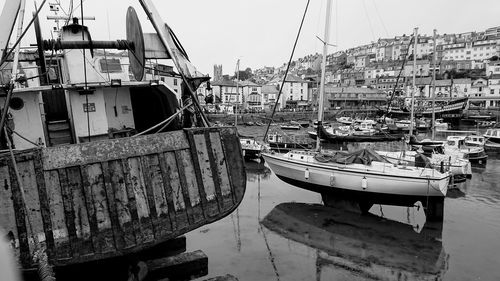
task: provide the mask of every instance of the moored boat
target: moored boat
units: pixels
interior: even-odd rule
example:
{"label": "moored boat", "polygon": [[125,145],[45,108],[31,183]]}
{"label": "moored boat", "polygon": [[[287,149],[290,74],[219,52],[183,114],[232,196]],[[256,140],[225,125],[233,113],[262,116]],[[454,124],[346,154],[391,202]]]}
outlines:
{"label": "moored boat", "polygon": [[448,136],[446,141],[443,146],[444,148],[444,153],[450,155],[460,155],[461,158],[468,159],[471,163],[476,164],[482,165],[486,164],[488,156],[485,152],[484,147],[472,146],[467,146],[466,144],[467,136]]}
{"label": "moored boat", "polygon": [[[242,201],[246,186],[246,177],[237,130],[233,127],[207,127],[208,123],[194,94],[200,82],[207,79],[196,71],[168,25],[164,23],[150,0],[139,1],[157,33],[145,36],[156,41],[156,55],[172,60],[180,75],[175,77],[183,84],[182,95],[161,81],[145,80],[144,73],[146,55],[152,48],[144,43],[144,36],[135,10],[129,6],[127,13],[127,40],[111,41],[90,41],[89,29],[75,21],[62,28],[60,38],[55,41],[44,41],[37,37],[38,49],[41,59],[36,59],[37,63],[45,63],[44,50],[58,52],[57,56],[48,60],[57,59],[56,79],[46,79],[47,70],[40,66],[42,71],[26,84],[20,86],[14,74],[8,93],[0,98],[7,106],[3,112],[10,113],[12,125],[7,125],[0,160],[0,179],[4,185],[0,190],[0,224],[7,233],[14,252],[22,269],[30,269],[37,266],[39,252],[46,252],[49,265],[64,266],[135,254],[229,215]],[[91,60],[91,50],[106,47],[126,49],[129,53],[128,62],[97,56]],[[108,73],[107,62],[114,62],[114,72]],[[0,51],[7,54],[11,47],[6,43]],[[204,124],[197,129],[192,124]],[[2,57],[2,65],[7,61]]]}
{"label": "moored boat", "polygon": [[299,130],[303,127],[299,124],[290,123],[288,124],[284,124],[279,127],[283,130]]}
{"label": "moored boat", "polygon": [[312,141],[302,138],[304,137],[285,135],[277,133],[273,133],[268,135],[267,140],[268,145],[271,150],[284,153],[294,149],[309,149],[313,148],[314,143],[313,145]]}
{"label": "moored boat", "polygon": [[[426,154],[429,161],[429,167],[433,168],[439,171],[449,171],[453,177],[458,178],[464,177],[465,178],[472,178],[472,171],[470,161],[466,159],[462,159],[457,156],[451,156],[443,154],[435,153]],[[414,151],[396,151],[392,152],[386,151],[381,151],[377,150],[376,152],[392,163],[397,164],[405,164],[413,166],[417,165],[418,161],[416,159],[420,152]]]}
{"label": "moored boat", "polygon": [[240,143],[242,148],[242,152],[245,159],[258,159],[261,157],[261,153],[264,151],[265,147],[260,143],[253,138],[244,137],[240,137]]}
{"label": "moored boat", "polygon": [[493,143],[500,144],[500,128],[491,128],[493,129],[488,129],[483,135],[486,139],[489,142]]}
{"label": "moored boat", "polygon": [[270,167],[279,178],[290,184],[322,193],[336,193],[357,200],[366,204],[366,209],[374,203],[404,205],[411,205],[420,200],[428,199],[433,202],[442,202],[446,194],[449,177],[449,173],[442,173],[433,169],[393,165],[371,150],[366,149],[351,153],[340,152],[330,153],[318,153],[311,151],[291,151],[285,154],[274,154],[264,153],[263,156]]}

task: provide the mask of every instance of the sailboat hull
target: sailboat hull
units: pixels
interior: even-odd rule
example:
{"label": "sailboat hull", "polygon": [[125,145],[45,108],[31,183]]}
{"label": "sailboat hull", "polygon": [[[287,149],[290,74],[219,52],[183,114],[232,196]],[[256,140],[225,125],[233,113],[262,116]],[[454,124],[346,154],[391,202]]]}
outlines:
{"label": "sailboat hull", "polygon": [[293,185],[318,192],[323,193],[334,193],[361,201],[367,201],[374,203],[400,205],[411,205],[415,202],[430,198],[444,198],[447,188],[449,177],[435,178],[410,177],[404,175],[405,169],[402,167],[399,175],[383,174],[374,171],[349,168],[349,165],[322,164],[308,163],[286,159],[281,156],[277,156],[268,154],[263,154],[265,160],[278,177],[284,181]]}

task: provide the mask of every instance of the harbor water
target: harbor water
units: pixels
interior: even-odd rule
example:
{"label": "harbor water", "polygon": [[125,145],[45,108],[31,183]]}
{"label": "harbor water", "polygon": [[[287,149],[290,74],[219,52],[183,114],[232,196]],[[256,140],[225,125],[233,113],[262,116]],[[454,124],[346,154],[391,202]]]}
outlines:
{"label": "harbor water", "polygon": [[[186,235],[188,250],[203,250],[207,255],[209,276],[232,274],[240,280],[500,280],[500,198],[500,155],[489,155],[487,164],[473,169],[472,178],[450,190],[445,200],[445,212],[443,222],[427,223],[424,214],[418,203],[414,208],[374,205],[369,212],[374,215],[363,216],[338,207],[323,207],[320,194],[294,187],[278,179],[265,163],[247,162],[247,190],[243,201],[237,210],[224,219],[196,230]],[[247,135],[253,133],[257,136],[262,133],[260,128],[246,129],[242,127],[239,131]]]}

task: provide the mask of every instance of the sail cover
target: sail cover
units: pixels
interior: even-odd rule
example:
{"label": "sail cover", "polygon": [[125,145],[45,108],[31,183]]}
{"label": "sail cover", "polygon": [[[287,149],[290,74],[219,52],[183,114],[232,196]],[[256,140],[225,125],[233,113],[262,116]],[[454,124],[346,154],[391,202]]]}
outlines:
{"label": "sail cover", "polygon": [[315,157],[316,160],[323,163],[332,162],[344,164],[351,164],[355,163],[359,164],[370,165],[372,161],[385,162],[389,163],[387,160],[373,150],[369,148],[365,148],[357,151],[351,152],[343,152],[341,151],[334,154],[317,154]]}

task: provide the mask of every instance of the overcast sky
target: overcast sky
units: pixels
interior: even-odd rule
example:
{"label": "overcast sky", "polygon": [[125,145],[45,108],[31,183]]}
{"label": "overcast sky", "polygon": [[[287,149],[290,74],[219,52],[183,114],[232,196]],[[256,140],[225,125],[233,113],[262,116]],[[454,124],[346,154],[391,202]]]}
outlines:
{"label": "overcast sky", "polygon": [[[249,67],[254,69],[266,66],[279,66],[288,61],[307,0],[174,0],[153,0],[164,20],[173,28],[194,64],[202,73],[213,75],[213,64],[222,64],[224,74],[234,73],[236,61],[240,57],[241,63],[240,70]],[[440,33],[458,33],[472,31],[481,31],[489,27],[500,26],[500,0],[412,0],[333,0],[330,42],[339,46],[330,48],[328,53],[375,41],[379,38],[412,33],[414,27],[419,27],[419,33],[431,35],[434,28]],[[145,19],[145,15],[137,1],[127,0],[83,0],[85,16],[96,16],[96,21],[86,23],[89,27],[94,40],[125,39],[125,18],[126,10],[129,5],[134,6],[140,18]],[[322,52],[321,43],[315,36],[323,37],[326,0],[311,0],[294,59],[318,52]],[[42,15],[42,27],[45,31],[45,37],[50,37],[49,29],[56,24],[44,18],[50,14],[47,4]],[[153,32],[149,21],[142,20],[142,27],[145,32]],[[27,0],[27,17],[33,10],[33,1]],[[67,11],[70,0],[60,0]],[[74,6],[78,6],[81,0],[74,0]],[[0,0],[1,8],[6,0]],[[59,0],[48,0],[48,4]],[[80,7],[76,13],[80,15]]]}

